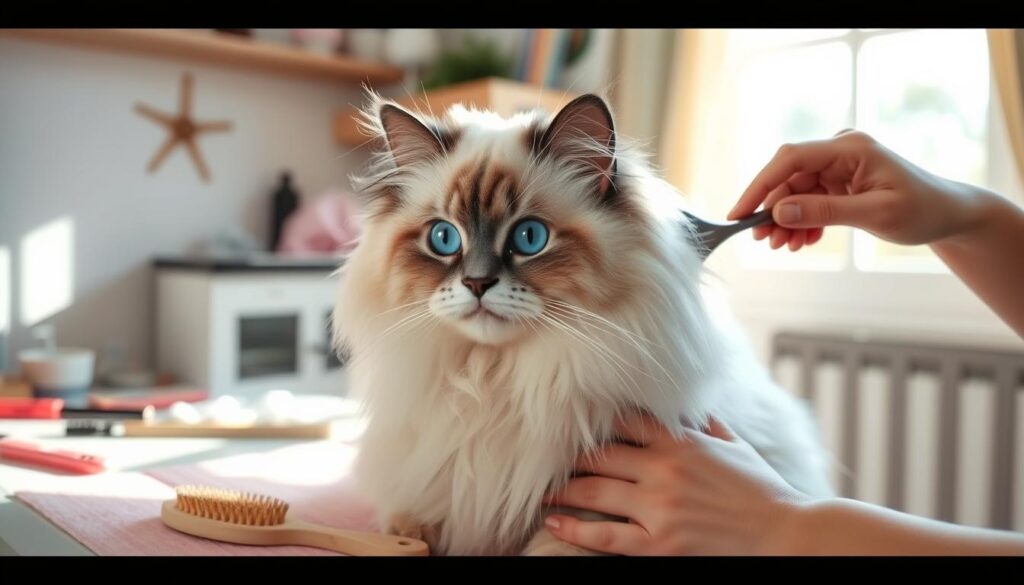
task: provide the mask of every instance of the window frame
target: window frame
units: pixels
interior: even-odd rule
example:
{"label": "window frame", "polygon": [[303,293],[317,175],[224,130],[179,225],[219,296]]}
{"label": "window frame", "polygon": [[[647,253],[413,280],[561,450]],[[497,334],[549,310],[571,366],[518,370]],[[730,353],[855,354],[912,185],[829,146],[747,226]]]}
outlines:
{"label": "window frame", "polygon": [[[859,69],[862,48],[865,42],[877,38],[932,29],[910,28],[876,29],[863,29],[851,28],[840,34],[813,39],[779,43],[759,48],[757,56],[748,51],[738,64],[742,68],[751,60],[766,54],[778,53],[827,44],[844,43],[851,52],[850,73],[851,78],[848,110],[845,116],[848,128],[857,128],[860,116],[858,111]],[[845,252],[838,266],[834,268],[815,268],[813,263],[801,263],[797,265],[773,265],[773,268],[795,272],[844,272],[898,274],[951,274],[946,266],[940,262],[933,264],[926,263],[910,268],[860,268],[856,259],[863,251],[865,234],[852,229],[847,229]],[[989,97],[986,118],[986,136],[985,140],[986,156],[985,182],[989,188],[1010,187],[1003,175],[1014,171],[1004,166],[1008,161],[991,156],[997,147],[996,125],[998,124],[995,83],[990,79]]]}
{"label": "window frame", "polygon": [[[757,266],[744,259],[735,243],[709,259],[708,264],[717,281],[726,286],[718,292],[728,297],[736,316],[745,326],[763,358],[769,355],[771,334],[787,328],[871,333],[899,331],[918,338],[948,339],[951,335],[963,341],[1019,347],[1021,339],[943,265],[941,270],[925,268],[912,270],[861,269],[856,264],[856,230],[848,229],[846,249],[841,262],[829,270],[801,264]],[[1008,196],[1021,189],[1021,180],[1011,156],[1000,151],[1009,148],[994,79],[990,76],[986,136],[986,181],[989,188]],[[851,94],[847,119],[855,129],[857,118],[858,72],[861,46],[870,39],[927,29],[901,28],[897,29],[851,29],[837,35],[762,47],[757,50],[760,55],[837,42],[845,42],[851,51]],[[756,56],[748,51],[737,64],[742,66]],[[780,249],[773,254],[789,254],[788,250]]]}

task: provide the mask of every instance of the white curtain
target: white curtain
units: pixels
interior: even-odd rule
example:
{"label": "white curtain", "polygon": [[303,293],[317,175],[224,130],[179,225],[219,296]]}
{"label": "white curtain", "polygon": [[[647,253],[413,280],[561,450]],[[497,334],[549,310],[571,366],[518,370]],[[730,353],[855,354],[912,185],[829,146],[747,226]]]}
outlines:
{"label": "white curtain", "polygon": [[713,29],[638,30],[626,29],[618,33],[612,98],[616,109],[617,123],[623,134],[643,140],[667,179],[696,203],[705,205],[708,197],[721,196],[724,158],[720,154],[729,151],[733,134],[732,117],[727,114],[732,105],[728,74],[731,49],[727,30]]}
{"label": "white curtain", "polygon": [[991,29],[987,31],[992,74],[994,77],[1005,125],[1017,171],[1024,177],[1024,29]]}
{"label": "white curtain", "polygon": [[664,135],[663,121],[669,83],[669,73],[672,69],[673,48],[676,32],[671,29],[621,29],[616,32],[613,71],[609,83],[609,90],[615,113],[617,128],[621,134],[637,140],[650,141],[648,147],[659,161],[658,143]]}

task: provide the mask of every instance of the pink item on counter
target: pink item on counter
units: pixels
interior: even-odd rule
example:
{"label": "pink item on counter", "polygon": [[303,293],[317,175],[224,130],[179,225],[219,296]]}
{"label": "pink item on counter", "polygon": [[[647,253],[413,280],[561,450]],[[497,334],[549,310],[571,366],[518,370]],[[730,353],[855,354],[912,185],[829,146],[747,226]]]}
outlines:
{"label": "pink item on counter", "polygon": [[83,477],[53,477],[42,490],[16,492],[15,498],[25,503],[98,555],[188,555],[240,555],[263,556],[296,555],[340,555],[336,552],[298,546],[261,547],[230,544],[195,537],[178,532],[164,525],[160,518],[160,506],[164,500],[174,497],[173,485],[200,484],[265,494],[289,501],[289,512],[304,520],[335,527],[362,530],[375,530],[375,517],[372,509],[355,495],[349,474],[356,452],[355,446],[335,441],[325,441],[212,460],[195,465],[178,465],[153,470],[147,473],[115,472]]}
{"label": "pink item on counter", "polygon": [[277,251],[282,254],[303,255],[341,254],[354,248],[361,234],[360,211],[353,195],[345,192],[330,192],[300,206],[285,222]]}

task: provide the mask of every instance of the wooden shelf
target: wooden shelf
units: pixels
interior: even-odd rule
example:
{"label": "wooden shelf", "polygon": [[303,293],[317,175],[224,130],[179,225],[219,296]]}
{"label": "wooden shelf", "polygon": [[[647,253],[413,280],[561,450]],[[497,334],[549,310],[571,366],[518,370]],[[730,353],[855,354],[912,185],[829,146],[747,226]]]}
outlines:
{"label": "wooden shelf", "polygon": [[182,29],[7,29],[0,31],[1,36],[50,42],[69,43],[103,49],[193,60],[284,75],[359,83],[382,84],[400,81],[403,76],[403,70],[389,65],[369,63],[341,55],[325,56],[298,48],[255,41],[249,38],[222,33]]}
{"label": "wooden shelf", "polygon": [[[540,107],[555,112],[576,96],[560,90],[548,89],[500,78],[487,78],[417,94],[416,99],[408,98],[396,100],[400,105],[423,113],[441,115],[448,107],[457,103],[491,110],[506,117],[522,111]],[[356,108],[348,106],[336,115],[334,125],[334,136],[338,144],[349,147],[359,146],[367,142],[368,138],[362,132],[357,124],[358,112]]]}

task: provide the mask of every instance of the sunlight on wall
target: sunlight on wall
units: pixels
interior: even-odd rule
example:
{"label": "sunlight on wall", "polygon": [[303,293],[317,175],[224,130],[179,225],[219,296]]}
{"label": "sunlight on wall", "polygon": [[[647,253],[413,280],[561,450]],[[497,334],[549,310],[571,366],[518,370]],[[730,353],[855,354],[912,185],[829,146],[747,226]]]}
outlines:
{"label": "sunlight on wall", "polygon": [[67,308],[72,303],[74,261],[73,257],[74,225],[70,217],[63,217],[52,221],[28,233],[21,241],[20,258],[20,321],[23,326],[29,327]]}
{"label": "sunlight on wall", "polygon": [[[11,328],[11,316],[10,316],[12,301],[10,258],[10,252],[8,247],[4,246],[0,246],[0,335],[9,333]],[[0,361],[2,361],[2,356],[0,356]]]}

